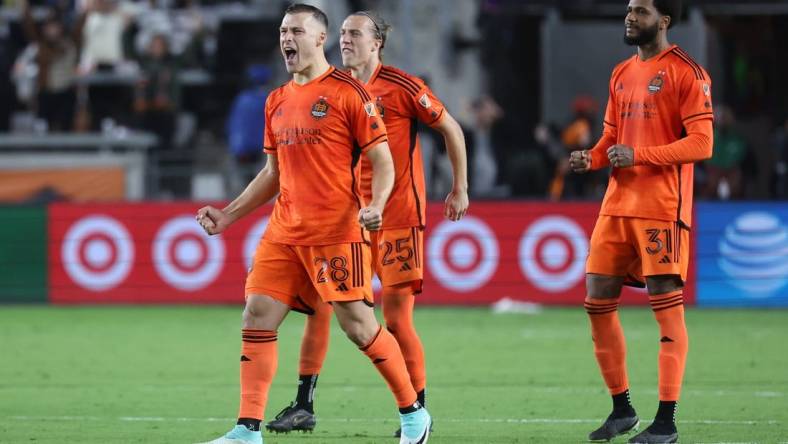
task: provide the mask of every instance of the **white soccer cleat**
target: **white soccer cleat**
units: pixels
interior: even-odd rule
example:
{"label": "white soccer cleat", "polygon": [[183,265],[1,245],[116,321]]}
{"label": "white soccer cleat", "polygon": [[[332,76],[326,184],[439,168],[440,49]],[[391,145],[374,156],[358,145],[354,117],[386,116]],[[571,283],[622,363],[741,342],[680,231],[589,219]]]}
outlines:
{"label": "white soccer cleat", "polygon": [[251,431],[241,425],[236,425],[232,430],[222,437],[211,441],[197,444],[263,444],[263,439],[260,431]]}
{"label": "white soccer cleat", "polygon": [[425,408],[421,407],[416,412],[405,414],[400,414],[401,420],[401,427],[400,444],[427,444],[430,432],[430,427],[432,422],[431,417]]}

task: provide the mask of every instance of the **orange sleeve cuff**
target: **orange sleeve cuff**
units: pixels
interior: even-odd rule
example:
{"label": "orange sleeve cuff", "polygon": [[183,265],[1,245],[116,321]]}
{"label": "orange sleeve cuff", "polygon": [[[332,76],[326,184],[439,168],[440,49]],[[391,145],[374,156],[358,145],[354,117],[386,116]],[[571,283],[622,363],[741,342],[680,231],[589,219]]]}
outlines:
{"label": "orange sleeve cuff", "polygon": [[616,136],[606,127],[600,139],[594,147],[589,150],[589,153],[591,157],[591,169],[596,170],[608,167],[610,163],[607,153],[608,148],[616,143]]}

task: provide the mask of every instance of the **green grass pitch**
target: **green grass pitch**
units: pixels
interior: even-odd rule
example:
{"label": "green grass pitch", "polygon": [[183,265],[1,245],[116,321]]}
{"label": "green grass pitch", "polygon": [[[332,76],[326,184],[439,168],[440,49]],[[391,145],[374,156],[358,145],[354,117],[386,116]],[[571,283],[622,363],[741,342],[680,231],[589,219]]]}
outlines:
{"label": "green grass pitch", "polygon": [[[240,307],[78,307],[0,306],[0,443],[190,443],[215,438],[230,428],[237,409]],[[539,315],[493,315],[488,309],[420,308],[415,315],[428,359],[428,405],[436,423],[431,443],[577,443],[609,413],[610,401],[596,367],[585,314],[581,307],[546,310]],[[687,315],[691,345],[683,395],[678,412],[681,442],[788,443],[788,311],[733,311],[689,309]],[[313,434],[265,435],[265,443],[396,443],[390,435],[398,425],[393,399],[367,359],[334,326],[328,358],[318,385],[316,404],[319,425]],[[657,406],[656,378],[658,339],[657,326],[649,309],[623,309],[621,314],[628,340],[628,357],[633,403],[647,425]],[[267,416],[272,417],[294,397],[297,353],[304,317],[293,312],[279,332],[279,372],[271,390]]]}

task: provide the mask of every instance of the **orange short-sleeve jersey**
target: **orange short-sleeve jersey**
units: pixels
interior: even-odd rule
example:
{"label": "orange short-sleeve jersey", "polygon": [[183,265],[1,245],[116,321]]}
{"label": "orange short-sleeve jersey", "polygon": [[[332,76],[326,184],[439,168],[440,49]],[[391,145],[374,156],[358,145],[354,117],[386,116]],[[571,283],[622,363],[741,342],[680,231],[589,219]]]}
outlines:
{"label": "orange short-sleeve jersey", "polygon": [[373,101],[363,86],[346,73],[331,67],[325,74],[303,85],[291,81],[270,93],[266,103],[265,113],[264,152],[278,156],[280,193],[277,199],[264,237],[270,241],[293,245],[308,245],[312,246],[364,241],[364,233],[357,221],[358,211],[363,205],[360,189],[360,158],[367,151],[379,143],[386,141],[386,130]]}
{"label": "orange short-sleeve jersey", "polygon": [[[616,135],[617,143],[633,147],[637,159],[638,148],[670,144],[685,136],[685,126],[693,121],[713,118],[711,91],[711,80],[707,72],[679,47],[673,46],[644,62],[636,55],[618,65],[613,71],[609,86],[609,98],[603,124]],[[691,226],[694,164],[666,166],[637,165],[629,168],[614,168],[600,212],[605,215],[637,217],[674,221],[687,226]]]}
{"label": "orange short-sleeve jersey", "polygon": [[[444,115],[444,105],[420,79],[394,67],[379,65],[366,85],[385,123],[388,135],[388,142],[394,163],[395,173],[394,187],[384,210],[383,229],[392,229],[418,226],[424,227],[426,219],[425,212],[426,198],[424,170],[420,143],[417,133],[417,120],[429,125],[435,125]],[[368,159],[362,159],[362,191],[367,199],[371,199],[371,181],[373,173]]]}

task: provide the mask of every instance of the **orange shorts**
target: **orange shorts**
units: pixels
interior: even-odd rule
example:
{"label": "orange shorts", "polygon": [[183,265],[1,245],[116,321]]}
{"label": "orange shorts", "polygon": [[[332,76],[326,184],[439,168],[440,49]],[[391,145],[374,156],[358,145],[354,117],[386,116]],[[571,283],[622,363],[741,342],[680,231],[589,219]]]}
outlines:
{"label": "orange shorts", "polygon": [[310,314],[314,312],[313,307],[321,300],[325,302],[362,300],[370,306],[374,303],[371,282],[371,257],[369,246],[363,243],[350,243],[320,246],[294,246],[277,243],[262,239],[256,250],[253,261],[246,280],[245,295],[269,295],[296,310]]}
{"label": "orange shorts", "polygon": [[372,246],[372,258],[375,271],[383,286],[391,286],[410,282],[415,295],[421,293],[423,281],[423,268],[422,264],[423,250],[423,231],[418,227],[408,227],[410,228],[392,229],[369,232]]}
{"label": "orange shorts", "polygon": [[597,220],[591,238],[586,268],[587,273],[625,277],[625,285],[643,286],[645,281],[644,277],[658,275],[678,275],[686,282],[689,259],[689,230],[675,222],[650,219],[600,215]]}

